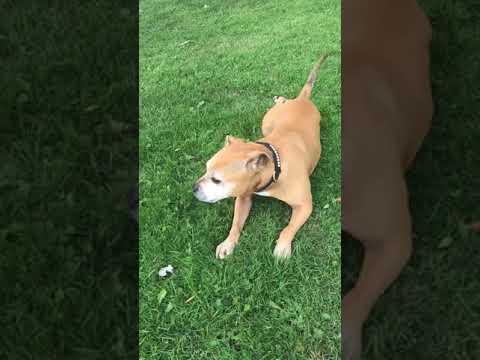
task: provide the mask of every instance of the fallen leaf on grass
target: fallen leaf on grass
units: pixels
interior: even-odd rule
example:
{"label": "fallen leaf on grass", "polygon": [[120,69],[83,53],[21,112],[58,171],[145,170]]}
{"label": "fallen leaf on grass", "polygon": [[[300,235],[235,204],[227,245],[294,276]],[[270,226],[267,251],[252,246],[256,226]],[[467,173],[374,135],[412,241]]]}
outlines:
{"label": "fallen leaf on grass", "polygon": [[159,306],[160,305],[165,297],[167,293],[168,292],[164,289],[162,289],[158,295],[157,298]]}
{"label": "fallen leaf on grass", "polygon": [[189,303],[189,302],[195,298],[195,295],[192,296],[185,301],[185,304]]}
{"label": "fallen leaf on grass", "polygon": [[438,246],[440,249],[449,247],[453,242],[453,238],[449,235],[447,236],[445,236],[440,242]]}
{"label": "fallen leaf on grass", "polygon": [[173,304],[170,302],[169,302],[165,310],[165,313],[169,313],[173,308]]}
{"label": "fallen leaf on grass", "polygon": [[321,315],[322,319],[326,320],[330,320],[331,318],[330,314],[326,313],[322,313]]}
{"label": "fallen leaf on grass", "polygon": [[95,110],[99,108],[99,106],[97,105],[91,105],[84,109],[85,112],[90,112]]}
{"label": "fallen leaf on grass", "polygon": [[179,46],[183,46],[194,41],[191,40],[187,40],[178,45]]}
{"label": "fallen leaf on grass", "polygon": [[283,309],[278,305],[272,301],[268,301],[270,302],[268,303],[270,307],[274,308],[274,309],[282,311]]}

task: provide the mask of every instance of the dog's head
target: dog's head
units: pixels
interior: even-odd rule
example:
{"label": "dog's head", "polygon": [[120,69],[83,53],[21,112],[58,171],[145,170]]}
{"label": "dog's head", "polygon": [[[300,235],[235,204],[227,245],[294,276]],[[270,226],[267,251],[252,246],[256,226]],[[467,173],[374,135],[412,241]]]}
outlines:
{"label": "dog's head", "polygon": [[261,178],[261,172],[272,164],[272,160],[266,149],[262,146],[255,143],[248,142],[231,136],[226,136],[224,147],[213,156],[206,164],[206,172],[193,186],[193,193],[198,200],[206,202],[213,203],[228,197],[236,197],[253,192],[258,185]]}

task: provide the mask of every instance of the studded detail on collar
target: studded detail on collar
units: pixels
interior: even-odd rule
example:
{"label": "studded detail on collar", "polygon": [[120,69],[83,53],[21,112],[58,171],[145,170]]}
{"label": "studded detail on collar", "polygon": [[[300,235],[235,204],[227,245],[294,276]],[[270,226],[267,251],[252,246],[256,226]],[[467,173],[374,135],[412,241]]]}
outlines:
{"label": "studded detail on collar", "polygon": [[277,182],[279,177],[281,173],[281,166],[280,157],[275,147],[271,144],[270,143],[257,141],[256,143],[260,144],[266,147],[271,151],[274,163],[274,173],[272,177],[269,182],[260,188],[255,191],[256,193],[261,192],[268,188],[273,182]]}

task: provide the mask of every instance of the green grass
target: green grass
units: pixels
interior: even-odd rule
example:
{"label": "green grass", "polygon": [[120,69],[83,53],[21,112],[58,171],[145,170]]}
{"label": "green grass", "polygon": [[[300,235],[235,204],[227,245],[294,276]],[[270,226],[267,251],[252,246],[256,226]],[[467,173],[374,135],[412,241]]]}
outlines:
{"label": "green grass", "polygon": [[[480,308],[480,283],[478,275],[478,261],[480,254],[480,238],[465,227],[471,220],[480,218],[479,194],[480,186],[480,124],[478,120],[480,92],[478,84],[480,73],[478,58],[478,36],[480,28],[480,9],[476,1],[453,2],[445,0],[424,0],[420,2],[430,17],[433,26],[432,59],[432,86],[436,109],[432,129],[408,177],[414,230],[417,236],[414,242],[414,255],[396,283],[389,289],[376,306],[368,323],[365,333],[365,359],[440,359],[459,360],[480,358],[480,324],[477,319]],[[358,269],[360,256],[356,256],[356,260],[344,264],[346,273]],[[356,250],[352,243],[345,243],[342,252],[349,253]],[[452,241],[449,247],[439,248],[442,240],[450,236]]]}
{"label": "green grass", "polygon": [[134,128],[138,115],[137,74],[137,9],[131,2],[121,1],[114,7],[105,1],[74,3],[61,2],[37,3],[9,0],[0,2],[0,85],[2,89],[0,100],[0,241],[0,280],[2,287],[0,294],[2,334],[0,338],[0,359],[125,359],[126,354],[135,356],[137,345],[137,242],[132,233],[132,224],[127,223],[127,191],[135,183],[137,138]]}
{"label": "green grass", "polygon": [[[164,1],[142,0],[140,4],[140,210],[140,359],[339,359],[340,349],[340,206],[333,201],[340,193],[340,3],[334,0],[316,1]],[[234,254],[225,261],[215,260],[214,249],[228,234],[233,211],[233,198],[211,206],[195,200],[191,193],[191,185],[202,172],[209,157],[221,147],[227,134],[253,140],[261,136],[260,121],[275,95],[296,96],[318,56],[326,51],[334,53],[322,67],[312,98],[322,114],[322,130],[323,156],[312,178],[314,213],[297,235],[292,259],[285,263],[276,263],[272,255],[274,242],[290,217],[290,208],[276,200],[257,198]],[[159,268],[171,263],[177,271],[172,277],[161,281],[157,275]]]}

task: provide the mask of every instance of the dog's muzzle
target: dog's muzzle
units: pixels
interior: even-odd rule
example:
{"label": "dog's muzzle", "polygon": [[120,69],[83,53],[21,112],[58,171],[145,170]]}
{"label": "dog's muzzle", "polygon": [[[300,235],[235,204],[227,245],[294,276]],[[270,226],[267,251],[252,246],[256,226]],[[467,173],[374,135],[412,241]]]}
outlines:
{"label": "dog's muzzle", "polygon": [[207,202],[206,197],[199,184],[197,183],[195,183],[192,187],[192,191],[194,196],[199,200],[205,202],[206,200]]}
{"label": "dog's muzzle", "polygon": [[192,191],[195,197],[200,201],[210,203],[214,203],[218,201],[220,199],[213,199],[208,197],[202,189],[201,186],[197,183],[195,183],[192,187]]}
{"label": "dog's muzzle", "polygon": [[195,183],[192,187],[192,192],[195,194],[197,194],[199,190],[199,186],[198,183]]}

